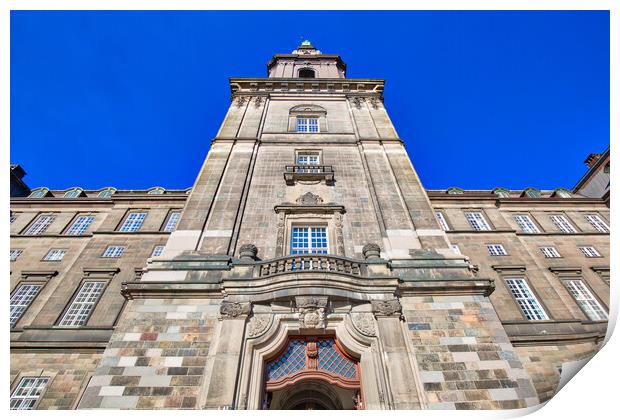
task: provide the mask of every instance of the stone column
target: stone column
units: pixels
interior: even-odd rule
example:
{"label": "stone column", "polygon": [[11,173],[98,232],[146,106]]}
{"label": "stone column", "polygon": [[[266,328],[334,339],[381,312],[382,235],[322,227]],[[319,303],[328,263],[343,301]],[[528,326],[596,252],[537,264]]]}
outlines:
{"label": "stone column", "polygon": [[410,360],[408,348],[401,324],[402,310],[400,302],[396,299],[390,300],[380,300],[372,301],[372,309],[378,324],[377,334],[382,350],[384,361],[384,367],[388,381],[389,394],[386,399],[391,409],[420,409],[419,393],[416,385],[417,381]]}
{"label": "stone column", "polygon": [[238,378],[238,371],[245,331],[246,319],[250,311],[250,303],[242,303],[223,301],[220,307],[221,320],[214,343],[214,352],[209,355],[205,376],[207,382],[205,386],[205,393],[206,397],[203,405],[204,409],[228,409],[234,407],[234,399],[236,382]]}

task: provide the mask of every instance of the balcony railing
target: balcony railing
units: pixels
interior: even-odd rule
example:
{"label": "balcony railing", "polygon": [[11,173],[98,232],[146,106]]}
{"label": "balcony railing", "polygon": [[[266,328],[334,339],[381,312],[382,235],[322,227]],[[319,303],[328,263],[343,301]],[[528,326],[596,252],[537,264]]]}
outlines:
{"label": "balcony railing", "polygon": [[294,185],[296,181],[300,181],[325,180],[326,184],[331,185],[334,179],[334,172],[332,166],[324,165],[286,165],[284,175],[287,185]]}
{"label": "balcony railing", "polygon": [[365,276],[365,264],[357,261],[341,257],[327,255],[306,254],[302,255],[293,255],[271,260],[265,261],[259,264],[259,271],[258,273],[260,277],[277,274],[292,272],[315,271],[333,272],[358,276]]}

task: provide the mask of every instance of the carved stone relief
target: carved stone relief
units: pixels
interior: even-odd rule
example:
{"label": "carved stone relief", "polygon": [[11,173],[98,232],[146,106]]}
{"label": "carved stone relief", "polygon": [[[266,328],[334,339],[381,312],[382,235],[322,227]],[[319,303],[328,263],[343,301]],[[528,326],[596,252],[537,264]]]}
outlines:
{"label": "carved stone relief", "polygon": [[375,300],[371,301],[372,309],[373,313],[378,316],[390,316],[401,315],[402,307],[398,299],[392,299],[388,300]]}
{"label": "carved stone relief", "polygon": [[326,327],[325,309],[329,298],[322,296],[304,296],[295,298],[297,308],[299,309],[299,329],[322,329]]}
{"label": "carved stone relief", "polygon": [[249,338],[257,337],[261,335],[268,329],[272,319],[273,315],[271,314],[254,314],[250,319],[248,326],[247,334]]}
{"label": "carved stone relief", "polygon": [[367,336],[376,336],[375,322],[374,317],[371,313],[351,313],[351,319],[355,328],[361,333]]}
{"label": "carved stone relief", "polygon": [[222,301],[220,305],[220,312],[221,318],[236,318],[245,315],[249,314],[250,310],[250,303],[242,303],[226,301]]}

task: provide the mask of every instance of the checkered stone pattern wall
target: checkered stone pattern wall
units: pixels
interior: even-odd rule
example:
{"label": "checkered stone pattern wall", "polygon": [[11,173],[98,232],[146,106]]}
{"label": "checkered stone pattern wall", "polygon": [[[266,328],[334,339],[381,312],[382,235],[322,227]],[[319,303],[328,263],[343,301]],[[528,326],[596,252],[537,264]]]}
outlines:
{"label": "checkered stone pattern wall", "polygon": [[430,409],[506,409],[521,408],[538,404],[539,399],[518,355],[509,340],[488,298],[481,296],[442,296],[438,297],[411,297],[402,299],[404,314],[412,342],[421,380]]}
{"label": "checkered stone pattern wall", "polygon": [[580,360],[593,356],[600,348],[600,345],[592,342],[564,345],[547,345],[528,347],[517,347],[516,350],[518,354],[533,382],[541,402],[547,401],[553,397],[557,390],[559,382],[562,363]]}
{"label": "checkered stone pattern wall", "polygon": [[10,366],[11,382],[11,389],[18,383],[20,378],[24,376],[43,377],[49,377],[50,379],[40,398],[37,409],[59,409],[66,410],[75,408],[80,395],[88,382],[102,356],[101,353],[91,352],[78,353],[56,352],[32,352],[26,353],[12,352]]}
{"label": "checkered stone pattern wall", "polygon": [[100,363],[81,400],[79,408],[156,409],[198,408],[198,401],[214,327],[219,309],[219,302],[206,299],[139,299],[129,302],[122,320],[112,337]]}

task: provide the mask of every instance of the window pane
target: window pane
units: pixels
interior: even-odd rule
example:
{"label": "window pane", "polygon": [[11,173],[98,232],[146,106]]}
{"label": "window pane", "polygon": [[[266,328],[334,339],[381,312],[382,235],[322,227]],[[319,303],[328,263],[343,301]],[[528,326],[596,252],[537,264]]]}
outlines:
{"label": "window pane", "polygon": [[609,233],[610,230],[609,227],[602,219],[599,215],[586,215],[585,217],[586,219],[597,231],[605,233]]}
{"label": "window pane", "polygon": [[26,235],[39,235],[44,233],[54,220],[54,215],[39,215],[35,221],[24,233]]}
{"label": "window pane", "polygon": [[181,215],[181,211],[173,211],[175,212],[171,212],[164,229],[165,232],[173,232],[176,228],[176,226],[179,220]]}
{"label": "window pane", "polygon": [[125,248],[124,246],[108,246],[102,255],[102,257],[111,258],[115,258],[120,257],[123,255]]}
{"label": "window pane", "polygon": [[84,234],[90,225],[94,220],[94,216],[79,216],[73,224],[67,231],[67,235],[80,235]]}
{"label": "window pane", "polygon": [[135,232],[139,230],[146,216],[146,213],[130,213],[125,220],[123,224],[120,229],[121,232]]}
{"label": "window pane", "polygon": [[164,245],[159,245],[154,247],[151,257],[156,257],[161,256],[165,247]]}
{"label": "window pane", "polygon": [[66,253],[66,250],[62,249],[51,249],[45,256],[43,259],[46,261],[61,261]]}
{"label": "window pane", "polygon": [[23,251],[22,249],[11,249],[10,252],[10,261],[14,261],[20,256]]}
{"label": "window pane", "polygon": [[582,246],[584,247],[579,247],[580,251],[587,257],[590,258],[600,257],[601,256],[599,252],[593,247],[589,246]]}
{"label": "window pane", "polygon": [[472,228],[477,231],[487,230],[491,230],[482,213],[478,212],[467,212],[465,214],[468,221]]}
{"label": "window pane", "polygon": [[35,407],[36,402],[41,395],[49,380],[49,378],[43,377],[25,377],[20,380],[20,382],[13,392],[10,399],[10,410],[31,410]]}
{"label": "window pane", "polygon": [[523,233],[539,233],[539,229],[537,227],[530,218],[529,216],[525,215],[517,215],[516,217],[515,215],[515,220],[519,226]]}
{"label": "window pane", "polygon": [[60,323],[61,326],[74,326],[85,325],[89,315],[94,307],[103,290],[105,283],[88,281],[83,283],[78,293],[73,300],[63,317]]}
{"label": "window pane", "polygon": [[581,280],[569,280],[565,282],[567,288],[578,304],[584,312],[590,319],[595,321],[602,320],[607,320],[608,317],[606,312],[600,304]]}
{"label": "window pane", "polygon": [[568,221],[563,215],[552,215],[550,217],[553,222],[560,231],[564,233],[576,233],[576,230]]}
{"label": "window pane", "polygon": [[545,320],[549,318],[523,278],[511,278],[506,280],[508,287],[524,314],[528,320]]}
{"label": "window pane", "polygon": [[324,227],[294,227],[291,234],[291,254],[328,254],[328,250],[327,229]]}
{"label": "window pane", "polygon": [[444,215],[441,211],[436,211],[435,213],[440,226],[444,231],[446,231],[450,230]]}
{"label": "window pane", "polygon": [[490,256],[504,256],[508,254],[503,246],[504,245],[499,244],[488,244],[487,247]]}
{"label": "window pane", "polygon": [[546,258],[559,258],[561,257],[558,251],[553,247],[541,247],[540,249],[543,254]]}
{"label": "window pane", "polygon": [[42,284],[21,284],[13,294],[10,300],[10,322],[11,328],[15,326],[23,314],[42,288]]}

